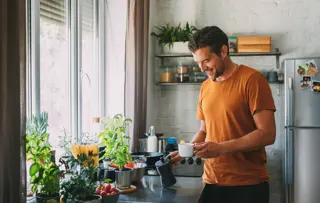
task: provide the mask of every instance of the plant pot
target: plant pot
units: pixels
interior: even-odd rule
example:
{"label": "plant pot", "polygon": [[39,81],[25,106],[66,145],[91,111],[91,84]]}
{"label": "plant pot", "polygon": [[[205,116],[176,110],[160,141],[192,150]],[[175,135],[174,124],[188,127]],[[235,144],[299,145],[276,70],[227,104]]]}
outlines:
{"label": "plant pot", "polygon": [[102,203],[117,203],[120,195],[120,191],[118,189],[118,193],[113,195],[102,196]]}
{"label": "plant pot", "polygon": [[174,42],[172,47],[169,47],[169,45],[166,45],[162,46],[162,50],[163,54],[183,54],[190,53],[189,49],[188,48],[188,42]]}
{"label": "plant pot", "polygon": [[93,195],[88,197],[87,196],[86,200],[77,200],[77,202],[82,203],[102,203],[102,197],[99,195]]}
{"label": "plant pot", "polygon": [[113,169],[98,168],[97,177],[98,181],[105,181],[106,179],[110,179],[111,181],[112,182],[110,183],[115,182],[115,170]]}
{"label": "plant pot", "polygon": [[49,196],[45,195],[39,194],[36,195],[36,203],[59,203],[60,201],[60,196],[57,192],[57,194]]}
{"label": "plant pot", "polygon": [[116,186],[117,188],[122,190],[123,189],[129,189],[131,187],[132,179],[132,169],[125,168],[121,169],[123,170],[115,169],[115,179]]}

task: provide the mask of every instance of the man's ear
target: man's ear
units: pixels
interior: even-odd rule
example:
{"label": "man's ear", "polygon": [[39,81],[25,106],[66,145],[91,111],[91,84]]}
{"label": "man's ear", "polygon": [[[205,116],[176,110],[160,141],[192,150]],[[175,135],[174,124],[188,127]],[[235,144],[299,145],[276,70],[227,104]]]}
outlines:
{"label": "man's ear", "polygon": [[228,47],[225,45],[224,44],[221,48],[221,57],[223,61],[228,55]]}

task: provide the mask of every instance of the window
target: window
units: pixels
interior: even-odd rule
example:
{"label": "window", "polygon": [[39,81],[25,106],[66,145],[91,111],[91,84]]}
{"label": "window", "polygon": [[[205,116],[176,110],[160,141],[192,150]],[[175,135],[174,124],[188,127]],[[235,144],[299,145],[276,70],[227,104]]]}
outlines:
{"label": "window", "polygon": [[[103,36],[99,31],[105,31],[99,29],[98,18],[105,15],[98,15],[99,10],[99,4],[104,5],[105,1],[81,0],[82,1],[60,0],[27,0],[28,28],[27,32],[28,38],[28,57],[29,63],[27,74],[27,109],[29,118],[33,114],[37,114],[44,111],[48,112],[49,120],[49,124],[48,131],[50,135],[50,143],[55,150],[57,157],[61,156],[63,151],[59,144],[59,138],[66,134],[73,137],[75,141],[80,141],[82,134],[93,134],[99,131],[93,121],[93,117],[103,117],[104,113],[101,108],[101,104],[104,104],[103,98],[104,87],[99,87],[99,82],[104,79],[104,75],[100,76],[101,69],[105,67],[104,63],[99,61],[101,52],[99,49],[104,48],[104,46],[99,46],[99,35]],[[99,22],[104,23],[104,19]]]}
{"label": "window", "polygon": [[27,74],[27,117],[44,111],[48,112],[49,122],[50,143],[56,150],[57,161],[62,152],[59,148],[59,137],[67,134],[73,137],[73,141],[80,141],[83,134],[96,134],[100,128],[93,122],[95,117],[102,117],[124,112],[124,75],[126,20],[126,1],[113,0],[109,1],[99,0],[83,0],[79,1],[67,0],[27,0],[28,69]]}
{"label": "window", "polygon": [[82,133],[95,133],[96,131],[93,120],[93,118],[101,116],[99,112],[99,76],[98,78],[99,69],[97,53],[98,49],[95,43],[96,41],[95,35],[97,34],[96,30],[98,29],[96,21],[94,17],[94,1],[90,0],[82,0],[81,10],[82,14],[81,15],[81,62],[81,105],[82,113],[81,118],[82,126]]}
{"label": "window", "polygon": [[50,144],[57,149],[59,140],[58,138],[64,134],[63,128],[69,130],[69,103],[68,84],[69,80],[68,67],[68,37],[67,30],[68,28],[66,19],[67,15],[66,8],[64,0],[53,1],[41,0],[40,3],[40,38],[40,84],[40,112],[44,111],[48,112],[48,120],[49,124],[48,131],[50,135]]}

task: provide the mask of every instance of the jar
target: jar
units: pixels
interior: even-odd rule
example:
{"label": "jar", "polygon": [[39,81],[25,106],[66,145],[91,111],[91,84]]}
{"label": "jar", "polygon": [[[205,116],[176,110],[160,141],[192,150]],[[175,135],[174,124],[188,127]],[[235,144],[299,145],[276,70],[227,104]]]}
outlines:
{"label": "jar", "polygon": [[237,36],[228,36],[229,46],[229,52],[232,53],[237,52]]}
{"label": "jar", "polygon": [[190,78],[189,74],[183,73],[182,74],[178,73],[177,72],[176,77],[177,82],[182,83],[188,82],[189,80],[189,76]]}
{"label": "jar", "polygon": [[170,83],[174,82],[174,74],[173,69],[174,71],[173,67],[174,68],[173,66],[161,66],[160,69],[161,67],[162,71],[160,75],[160,82],[165,83]]}
{"label": "jar", "polygon": [[207,79],[208,78],[206,74],[201,72],[194,72],[193,78],[193,82],[197,83],[201,83]]}
{"label": "jar", "polygon": [[177,73],[180,74],[188,73],[189,71],[189,67],[186,65],[181,65],[177,66]]}
{"label": "jar", "polygon": [[197,65],[193,65],[192,67],[192,71],[195,72],[201,72],[201,70],[199,66]]}

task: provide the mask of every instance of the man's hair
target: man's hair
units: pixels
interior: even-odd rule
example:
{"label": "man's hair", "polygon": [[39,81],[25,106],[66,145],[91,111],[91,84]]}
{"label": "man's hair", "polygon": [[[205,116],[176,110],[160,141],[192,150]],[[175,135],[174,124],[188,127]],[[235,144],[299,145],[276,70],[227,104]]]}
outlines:
{"label": "man's hair", "polygon": [[197,50],[204,47],[209,47],[211,51],[218,55],[219,57],[221,54],[221,46],[226,45],[228,49],[228,56],[229,54],[229,46],[228,37],[219,27],[215,26],[208,26],[199,30],[192,36],[190,38],[188,45],[189,50],[194,53]]}

